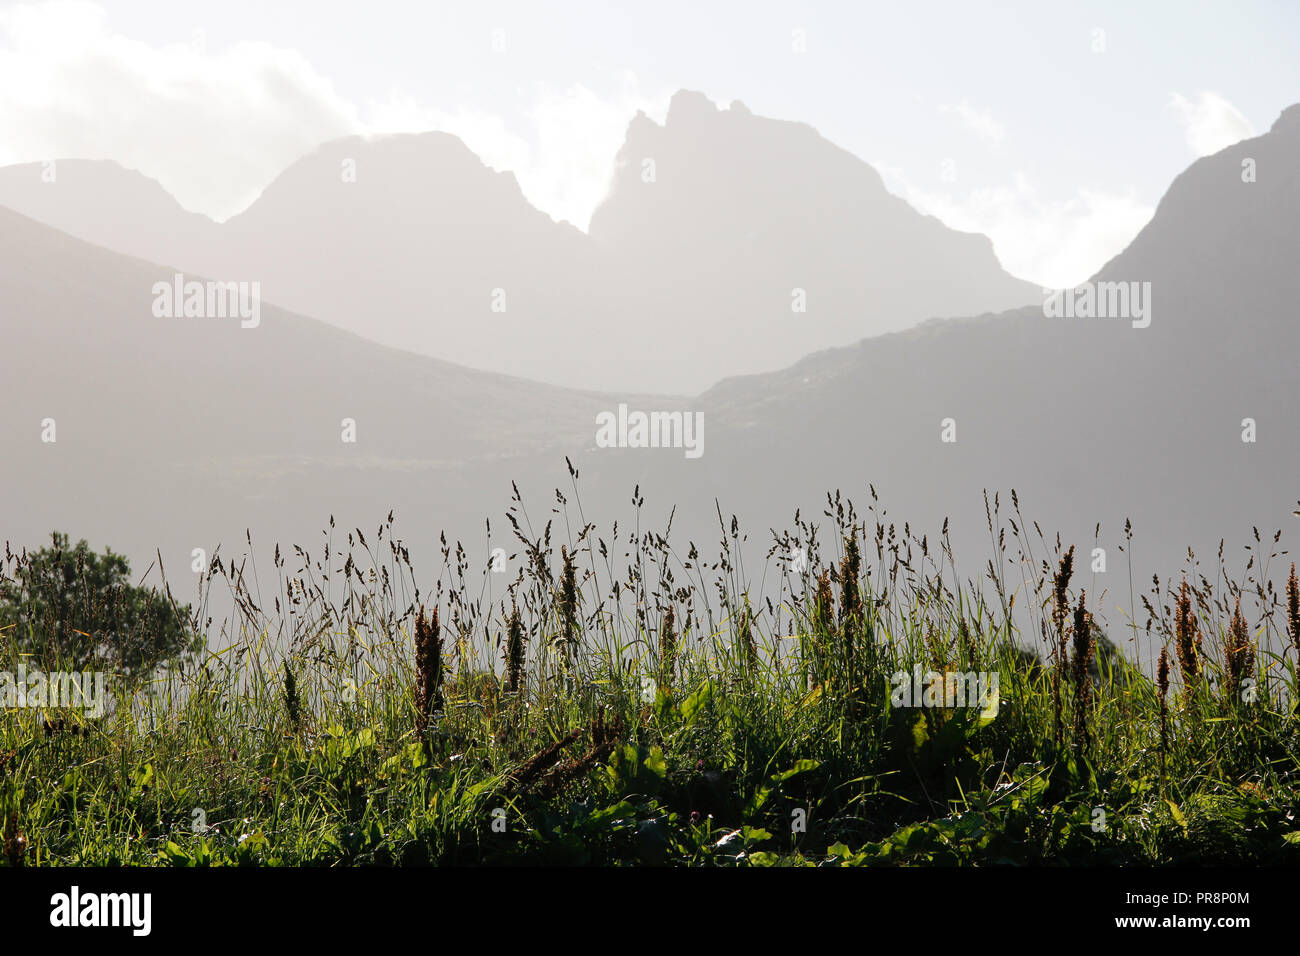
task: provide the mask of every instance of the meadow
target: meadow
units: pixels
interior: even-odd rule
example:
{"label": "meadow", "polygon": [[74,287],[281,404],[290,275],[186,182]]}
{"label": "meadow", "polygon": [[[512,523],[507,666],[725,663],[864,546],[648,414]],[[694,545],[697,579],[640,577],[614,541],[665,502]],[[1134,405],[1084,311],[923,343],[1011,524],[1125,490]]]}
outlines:
{"label": "meadow", "polygon": [[[89,638],[87,657],[61,660],[40,631],[78,624],[19,614],[0,631],[0,670],[108,669],[110,703],[98,720],[73,710],[15,706],[0,715],[0,866],[168,866],[611,865],[770,866],[1279,864],[1300,862],[1299,586],[1273,540],[1254,531],[1247,567],[1235,576],[1219,554],[1214,578],[1175,572],[1130,593],[1141,613],[1105,634],[1084,582],[1089,543],[1052,540],[996,495],[988,496],[989,557],[978,578],[959,578],[946,529],[934,540],[892,523],[873,495],[865,513],[835,493],[822,513],[772,537],[758,580],[744,568],[745,533],[720,511],[713,557],[640,527],[640,497],[632,525],[601,530],[584,521],[576,484],[535,524],[517,495],[509,508],[506,553],[441,541],[441,569],[422,585],[391,516],[372,533],[329,527],[318,549],[277,549],[270,571],[215,554],[201,577],[197,606],[174,606],[204,643],[163,666],[129,675],[110,645]],[[7,552],[1,581],[17,581],[27,556]],[[88,590],[63,619],[108,598]],[[964,681],[986,694],[978,701],[949,694]],[[917,689],[900,704],[900,674]]]}

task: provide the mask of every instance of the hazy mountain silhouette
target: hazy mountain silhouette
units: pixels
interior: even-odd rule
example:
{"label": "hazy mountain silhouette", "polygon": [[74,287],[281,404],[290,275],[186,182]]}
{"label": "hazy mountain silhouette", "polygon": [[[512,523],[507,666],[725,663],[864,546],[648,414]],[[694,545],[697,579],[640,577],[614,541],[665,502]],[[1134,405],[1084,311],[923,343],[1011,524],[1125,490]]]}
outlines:
{"label": "hazy mountain silhouette", "polygon": [[[1110,571],[1092,584],[1128,606],[1128,580],[1119,550],[1125,518],[1132,518],[1139,594],[1155,568],[1170,573],[1193,545],[1213,580],[1219,540],[1225,538],[1235,575],[1252,533],[1290,532],[1300,488],[1300,382],[1295,371],[1300,350],[1300,271],[1300,106],[1291,106],[1264,135],[1199,160],[1175,180],[1146,228],[1097,274],[1096,280],[1151,282],[1151,325],[1136,329],[1124,318],[1045,318],[1042,306],[979,318],[938,322],[813,355],[780,372],[725,381],[699,399],[709,425],[709,453],[698,463],[661,462],[671,479],[639,475],[645,483],[680,496],[691,483],[729,490],[724,501],[754,524],[784,520],[797,503],[816,515],[823,490],[840,486],[862,502],[872,481],[892,514],[934,534],[951,515],[968,573],[978,578],[988,542],[981,488],[1001,489],[1005,515],[1011,488],[1019,489],[1024,516],[1090,550],[1096,522],[1101,522]],[[955,419],[957,442],[941,443],[941,420]],[[1242,442],[1243,418],[1256,422],[1256,442]],[[1243,182],[1243,162],[1253,160],[1257,181]]]}
{"label": "hazy mountain silhouette", "polygon": [[[158,318],[153,312],[155,282],[171,282],[172,269],[109,252],[0,208],[0,297],[7,313],[0,368],[7,399],[0,407],[0,441],[8,451],[0,475],[0,500],[7,502],[3,538],[32,545],[56,527],[129,549],[136,557],[188,538],[200,544],[244,527],[301,536],[333,513],[378,516],[379,500],[426,510],[434,522],[465,507],[465,523],[482,526],[488,498],[466,493],[460,482],[494,474],[491,496],[494,511],[510,491],[510,472],[493,464],[510,456],[545,453],[556,460],[589,439],[595,414],[614,399],[483,372],[380,346],[317,321],[264,305],[256,328],[242,328],[238,318]],[[356,421],[357,442],[342,442],[344,418]],[[387,494],[388,482],[399,485],[409,476],[413,495]],[[44,420],[54,419],[56,442],[42,442]]]}
{"label": "hazy mountain silhouette", "polygon": [[[1138,329],[1126,318],[1046,318],[1042,305],[974,318],[938,321],[809,356],[777,373],[731,378],[694,400],[706,420],[707,452],[696,462],[670,451],[594,451],[574,458],[585,478],[587,516],[620,507],[626,489],[639,482],[653,521],[664,521],[671,506],[679,544],[690,537],[706,548],[720,536],[715,501],[751,535],[750,571],[772,543],[768,528],[789,528],[795,509],[825,525],[826,491],[841,488],[865,512],[873,484],[900,539],[905,521],[938,554],[940,530],[948,517],[959,572],[983,580],[992,551],[982,490],[999,495],[1003,517],[1024,526],[1033,543],[1030,574],[1048,554],[1037,534],[1078,546],[1076,586],[1083,586],[1114,637],[1125,639],[1128,612],[1150,586],[1152,572],[1176,576],[1192,547],[1203,574],[1216,581],[1221,539],[1226,573],[1241,582],[1257,527],[1265,557],[1274,549],[1291,549],[1267,569],[1276,580],[1293,558],[1300,483],[1300,382],[1298,378],[1300,271],[1300,106],[1293,106],[1264,134],[1197,161],[1174,181],[1147,227],[1096,275],[1095,281],[1151,282],[1151,324]],[[1105,549],[1106,573],[1092,573],[1094,545]],[[956,443],[941,442],[941,422],[954,419]],[[1256,442],[1243,442],[1243,418],[1255,419]],[[1253,159],[1256,182],[1243,181],[1244,161]],[[1023,521],[1013,511],[1010,490],[1018,490]],[[1126,518],[1134,525],[1131,546],[1124,536]],[[1014,587],[1020,572],[1007,568]]]}
{"label": "hazy mountain silhouette", "polygon": [[[57,526],[145,557],[159,541],[172,556],[253,530],[262,539],[309,541],[330,515],[369,528],[395,507],[406,538],[431,555],[440,529],[481,543],[486,516],[502,514],[516,479],[541,526],[566,477],[565,454],[579,467],[585,520],[627,520],[633,485],[647,498],[646,524],[660,527],[675,506],[674,539],[708,545],[718,537],[716,505],[740,517],[760,557],[770,542],[766,528],[786,526],[795,508],[819,516],[827,489],[840,488],[864,504],[873,482],[891,515],[934,540],[945,515],[951,517],[959,570],[978,579],[989,552],[981,490],[1019,491],[1025,518],[1089,551],[1098,521],[1109,570],[1083,581],[1115,628],[1124,622],[1115,605],[1129,606],[1123,520],[1134,521],[1134,586],[1140,595],[1153,569],[1169,573],[1193,544],[1211,578],[1220,536],[1235,576],[1253,525],[1265,535],[1287,524],[1300,492],[1300,434],[1296,302],[1300,300],[1300,107],[1291,107],[1266,134],[1197,161],[1173,183],[1150,224],[1096,278],[1151,283],[1151,326],[1135,329],[1128,318],[1046,318],[1041,305],[981,317],[938,321],[810,355],[779,372],[731,378],[692,401],[584,394],[474,371],[382,347],[268,306],[259,329],[240,329],[233,320],[155,320],[149,290],[170,269],[115,255],[8,212],[0,215],[0,299],[11,309],[0,372],[9,388],[0,423],[8,458],[0,474],[0,498],[23,503],[6,514],[5,537],[30,543]],[[646,410],[702,409],[706,417],[704,456],[688,461],[679,449],[597,449],[594,416],[623,400]],[[339,420],[358,420],[358,444],[339,443]],[[58,418],[58,445],[40,443],[40,421]],[[944,418],[955,419],[956,443],[939,441]],[[1241,442],[1244,418],[1256,420],[1257,442]],[[1242,181],[1246,159],[1253,160],[1257,181]]]}
{"label": "hazy mountain silhouette", "polygon": [[[874,168],[831,143],[806,124],[756,117],[739,101],[720,111],[701,93],[679,92],[673,98],[663,127],[639,113],[629,127],[610,194],[593,215],[589,235],[615,254],[625,288],[634,289],[657,337],[674,343],[652,381],[673,381],[672,366],[690,352],[729,356],[730,373],[775,370],[812,351],[911,326],[924,319],[1004,310],[1037,301],[1040,289],[1003,273],[987,237],[954,231],[888,192]],[[794,312],[795,290],[803,290],[806,312]]]}
{"label": "hazy mountain silhouette", "polygon": [[42,162],[0,167],[0,206],[112,251],[169,265],[204,257],[217,240],[219,226],[205,215],[186,211],[158,182],[110,160],[62,159],[51,168]]}
{"label": "hazy mountain silhouette", "polygon": [[[268,299],[387,344],[417,351],[470,367],[510,373],[581,388],[594,386],[585,342],[605,342],[604,324],[583,287],[603,272],[586,237],[572,225],[556,222],[527,203],[512,172],[492,172],[457,138],[440,132],[367,141],[356,138],[329,143],[278,176],[254,205],[224,225],[219,256],[206,266],[215,274],[265,274],[264,293]],[[343,182],[344,162],[356,163],[356,183]]]}
{"label": "hazy mountain silhouette", "polygon": [[[938,316],[972,314],[1034,302],[1038,289],[1003,273],[985,237],[955,232],[888,193],[876,171],[803,125],[755,117],[739,104],[719,111],[700,93],[675,95],[663,128],[640,115],[630,123],[609,196],[593,217],[590,236],[531,207],[510,172],[494,173],[452,135],[433,133],[333,141],[287,168],[249,209],[222,225],[183,210],[153,182],[108,163],[59,162],[57,183],[41,183],[39,164],[0,169],[0,204],[116,251],[214,278],[261,282],[265,300],[389,345],[469,366],[572,387],[698,393],[724,377],[780,368],[803,354]],[[654,183],[643,181],[643,158],[655,160]],[[802,289],[807,311],[794,311],[795,289]]]}

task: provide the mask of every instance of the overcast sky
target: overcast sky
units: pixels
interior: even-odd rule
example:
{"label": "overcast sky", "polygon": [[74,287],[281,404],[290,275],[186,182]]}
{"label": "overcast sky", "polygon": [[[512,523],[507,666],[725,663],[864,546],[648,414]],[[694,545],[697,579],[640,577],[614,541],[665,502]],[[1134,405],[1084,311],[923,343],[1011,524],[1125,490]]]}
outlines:
{"label": "overcast sky", "polygon": [[187,207],[223,220],[246,206],[278,171],[322,141],[350,133],[442,129],[458,134],[492,167],[515,170],[525,194],[541,209],[584,229],[606,186],[627,123],[638,108],[661,121],[672,91],[698,88],[722,106],[738,98],[757,114],[804,121],[880,170],[890,189],[956,228],[987,233],[1010,273],[1055,287],[1081,281],[1126,245],[1149,218],[1166,186],[1192,159],[1269,128],[1282,108],[1300,100],[1300,3],[900,3],[543,2],[332,3],[315,0],[260,0],[7,3],[0,0],[0,164],[68,157],[113,159],[156,178]]}

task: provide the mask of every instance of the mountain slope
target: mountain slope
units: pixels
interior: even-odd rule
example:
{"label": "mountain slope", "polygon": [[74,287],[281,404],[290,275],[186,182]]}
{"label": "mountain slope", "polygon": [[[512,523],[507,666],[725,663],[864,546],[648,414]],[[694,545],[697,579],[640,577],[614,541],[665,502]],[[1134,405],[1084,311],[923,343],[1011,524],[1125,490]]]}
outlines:
{"label": "mountain slope", "polygon": [[[1300,383],[1295,372],[1300,340],[1295,304],[1300,296],[1300,107],[1291,107],[1267,133],[1195,162],[1170,188],[1153,219],[1129,247],[1100,270],[1096,281],[1151,282],[1151,325],[1138,329],[1126,318],[1046,318],[1041,307],[976,318],[936,322],[808,357],[783,372],[724,381],[700,398],[711,430],[707,464],[692,481],[747,475],[733,487],[733,507],[760,523],[781,519],[792,503],[815,509],[825,488],[855,489],[860,501],[872,481],[893,513],[932,533],[951,515],[956,535],[977,555],[987,550],[982,489],[1019,490],[1025,516],[1083,546],[1100,520],[1111,567],[1092,584],[1119,594],[1124,520],[1134,522],[1136,581],[1178,566],[1190,544],[1212,572],[1220,537],[1227,539],[1234,568],[1253,527],[1290,530],[1300,467]],[[957,442],[941,443],[941,420],[955,419]],[[1242,162],[1255,159],[1258,181],[1242,182]],[[1256,441],[1241,441],[1247,417],[1255,421]]]}
{"label": "mountain slope", "polygon": [[[160,318],[154,315],[154,283],[171,281],[172,269],[111,253],[0,208],[0,306],[4,332],[0,371],[7,399],[0,407],[0,441],[8,451],[0,477],[0,498],[8,505],[0,538],[32,545],[56,527],[149,555],[156,544],[211,541],[249,527],[302,539],[330,515],[353,511],[367,527],[395,503],[426,510],[429,525],[481,527],[486,508],[484,475],[494,478],[491,500],[495,509],[509,492],[510,471],[497,465],[513,456],[546,452],[556,461],[590,439],[596,411],[611,407],[612,399],[472,370],[383,346],[265,304],[256,327],[243,328],[238,318]],[[343,419],[356,421],[356,442],[343,442]],[[45,419],[54,419],[56,442],[42,442]]]}
{"label": "mountain slope", "polygon": [[158,182],[112,161],[64,159],[52,164],[34,163],[0,167],[0,206],[99,246],[127,255],[165,264],[176,264],[202,258],[216,242],[221,227],[205,216],[186,211]]}
{"label": "mountain slope", "polygon": [[[182,210],[156,184],[108,164],[60,163],[57,184],[41,184],[38,165],[0,170],[0,203],[104,247],[218,279],[261,282],[265,300],[384,343],[459,364],[577,388],[696,394],[725,377],[777,369],[802,355],[940,315],[975,314],[1036,301],[1038,290],[1003,273],[986,238],[954,232],[888,193],[874,170],[803,125],[755,117],[738,104],[719,112],[701,94],[679,93],[662,128],[640,116],[630,124],[610,195],[593,216],[590,236],[531,207],[512,174],[492,172],[455,137],[439,133],[331,141],[286,169],[250,208],[221,226]],[[655,183],[641,181],[643,156],[657,161]],[[803,290],[807,311],[793,311],[797,288]]]}
{"label": "mountain slope", "polygon": [[679,351],[729,355],[730,373],[775,370],[812,351],[911,326],[925,319],[1005,310],[1038,301],[1040,290],[1003,272],[986,237],[954,231],[888,192],[875,169],[831,143],[804,124],[756,117],[739,102],[721,111],[700,93],[678,92],[661,127],[640,113],[630,125],[610,195],[593,215],[589,233],[624,269],[622,283],[639,290],[655,318],[654,333],[677,343]]}
{"label": "mountain slope", "polygon": [[[224,225],[218,258],[204,266],[217,274],[263,276],[267,299],[382,342],[468,366],[589,388],[585,357],[567,343],[594,340],[600,325],[588,306],[583,284],[601,271],[584,234],[566,223],[557,223],[527,203],[513,174],[492,172],[456,138],[439,132],[366,141],[358,138],[331,142],[284,171],[250,208]],[[344,180],[344,164],[355,164],[356,182]]]}
{"label": "mountain slope", "polygon": [[[1294,372],[1300,341],[1294,303],[1300,300],[1300,110],[1291,108],[1268,133],[1196,162],[1171,187],[1150,224],[1097,278],[1152,283],[1151,324],[1137,329],[1128,318],[1046,318],[1041,307],[935,322],[810,355],[780,372],[731,378],[690,403],[666,397],[631,400],[641,410],[701,409],[705,415],[704,455],[690,460],[679,450],[594,448],[594,416],[622,399],[538,386],[385,349],[268,306],[259,329],[152,318],[149,290],[169,269],[113,255],[12,214],[0,212],[0,297],[6,337],[0,368],[9,399],[0,409],[0,434],[9,456],[0,476],[0,499],[21,504],[6,513],[5,537],[30,543],[55,526],[146,556],[160,540],[171,560],[251,527],[257,539],[305,542],[334,513],[342,526],[372,527],[392,506],[410,540],[430,553],[440,530],[473,543],[472,560],[483,561],[483,518],[502,513],[517,479],[541,529],[555,487],[567,484],[564,456],[580,468],[583,518],[604,525],[627,517],[634,484],[647,500],[646,526],[660,526],[674,506],[674,540],[715,541],[718,509],[739,515],[761,564],[769,527],[786,527],[796,507],[816,517],[830,488],[865,502],[872,482],[891,514],[933,540],[948,515],[961,573],[980,578],[988,548],[982,490],[1019,491],[1025,517],[1090,553],[1097,521],[1109,569],[1083,580],[1112,628],[1125,626],[1115,605],[1129,607],[1127,554],[1139,595],[1154,569],[1169,574],[1192,544],[1212,579],[1220,537],[1228,539],[1228,573],[1238,578],[1252,525],[1265,534],[1291,521],[1300,470],[1300,385]],[[357,418],[358,444],[339,443],[339,420]],[[58,445],[38,440],[44,417],[58,419]],[[1258,182],[1241,181],[1244,159],[1256,160]],[[941,421],[955,420],[956,443],[941,442]],[[1244,418],[1255,419],[1257,441],[1241,442]],[[1131,517],[1136,537],[1126,555],[1123,526]]]}

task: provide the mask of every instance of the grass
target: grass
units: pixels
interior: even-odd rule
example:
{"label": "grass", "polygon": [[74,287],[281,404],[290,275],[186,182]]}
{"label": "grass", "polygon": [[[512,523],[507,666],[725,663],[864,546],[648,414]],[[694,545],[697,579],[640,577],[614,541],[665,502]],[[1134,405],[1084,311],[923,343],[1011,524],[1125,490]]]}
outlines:
{"label": "grass", "polygon": [[[604,536],[582,519],[575,481],[573,505],[562,493],[545,527],[534,529],[517,495],[510,509],[513,576],[477,559],[443,540],[440,576],[423,591],[389,517],[373,536],[331,529],[320,556],[295,547],[295,569],[276,548],[274,592],[266,598],[250,568],[216,557],[203,577],[194,621],[213,641],[202,658],[116,688],[112,709],[103,719],[14,708],[0,718],[0,865],[374,865],[411,864],[886,865],[1300,863],[1296,585],[1283,604],[1268,578],[1275,553],[1258,535],[1242,580],[1230,580],[1221,555],[1215,577],[1156,578],[1126,632],[1165,647],[1158,664],[1123,655],[1096,624],[1088,594],[1073,586],[1074,551],[1027,532],[1018,501],[1005,519],[996,495],[988,508],[993,553],[980,580],[958,577],[946,527],[936,542],[891,524],[874,497],[865,516],[836,494],[816,525],[796,516],[793,529],[774,536],[760,582],[746,578],[740,527],[719,514],[720,543],[712,562],[639,524]],[[998,675],[997,715],[969,706],[899,707],[890,703],[893,676],[920,666],[921,673]],[[12,628],[0,645],[11,672],[20,661]],[[213,609],[224,602],[233,610],[214,628]]]}

